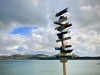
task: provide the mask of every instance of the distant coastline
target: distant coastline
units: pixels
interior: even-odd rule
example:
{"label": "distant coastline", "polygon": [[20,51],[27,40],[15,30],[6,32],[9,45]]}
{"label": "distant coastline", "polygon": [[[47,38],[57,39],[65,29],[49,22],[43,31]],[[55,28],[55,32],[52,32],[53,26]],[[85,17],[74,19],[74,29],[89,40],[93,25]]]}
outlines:
{"label": "distant coastline", "polygon": [[[59,55],[47,56],[49,55],[39,54],[35,55],[25,54],[27,55],[14,54],[15,55],[7,56],[0,56],[0,60],[59,60],[61,58],[59,57],[57,56]],[[68,60],[100,60],[100,56],[96,57],[88,57],[90,56],[81,57],[77,55],[73,54],[72,58],[68,58]]]}
{"label": "distant coastline", "polygon": [[[75,57],[73,58],[68,58],[68,60],[100,60],[100,57]],[[39,58],[39,60],[59,60],[61,58]]]}

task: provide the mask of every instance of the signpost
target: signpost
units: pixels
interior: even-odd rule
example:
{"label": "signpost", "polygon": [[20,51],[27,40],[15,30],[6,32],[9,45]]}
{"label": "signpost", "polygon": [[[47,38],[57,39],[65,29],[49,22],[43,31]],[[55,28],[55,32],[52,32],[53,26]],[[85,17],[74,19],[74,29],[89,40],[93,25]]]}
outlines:
{"label": "signpost", "polygon": [[67,74],[66,69],[66,62],[68,61],[67,57],[68,58],[72,57],[71,51],[72,53],[73,49],[66,49],[64,48],[69,48],[73,46],[71,45],[64,45],[64,42],[63,41],[71,39],[70,35],[69,37],[65,37],[64,39],[64,34],[66,34],[70,33],[70,30],[67,29],[66,31],[62,31],[65,29],[71,26],[72,26],[72,24],[68,22],[64,24],[62,22],[66,21],[67,19],[68,18],[61,15],[67,12],[69,11],[67,11],[68,7],[63,10],[57,13],[56,13],[55,17],[59,17],[60,16],[59,20],[55,22],[54,23],[54,24],[59,25],[59,26],[54,29],[61,32],[57,34],[58,38],[59,39],[55,41],[57,42],[61,42],[62,46],[60,47],[55,47],[55,50],[60,50],[59,56],[60,58],[60,62],[64,63],[63,64],[63,75],[66,75]]}

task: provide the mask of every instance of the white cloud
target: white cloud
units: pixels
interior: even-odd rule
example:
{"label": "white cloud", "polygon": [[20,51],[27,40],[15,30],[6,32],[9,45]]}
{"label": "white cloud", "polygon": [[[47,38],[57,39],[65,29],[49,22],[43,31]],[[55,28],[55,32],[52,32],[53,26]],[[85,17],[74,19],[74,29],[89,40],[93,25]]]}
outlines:
{"label": "white cloud", "polygon": [[75,50],[75,52],[83,53],[87,53],[81,50]]}
{"label": "white cloud", "polygon": [[32,0],[33,4],[33,5],[37,7],[38,5],[39,0]]}
{"label": "white cloud", "polygon": [[81,10],[88,11],[90,12],[92,9],[92,7],[90,6],[83,6],[82,5]]}
{"label": "white cloud", "polygon": [[[72,32],[71,33],[66,35],[67,36],[71,36],[72,38],[72,39],[68,41],[68,44],[73,44],[72,45],[74,49],[75,50],[78,52],[72,51],[81,55],[84,54],[88,55],[93,55],[93,52],[96,56],[96,54],[100,54],[100,50],[99,52],[100,46],[100,23],[100,0],[78,0],[74,2],[73,1],[73,0],[63,0],[58,1],[56,0],[52,1],[46,0],[43,1],[39,0],[31,0],[27,1],[21,0],[20,1],[16,0],[8,0],[10,1],[2,0],[4,1],[0,1],[0,32],[0,42],[1,40],[0,47],[0,54],[9,54],[7,55],[18,53],[25,54],[29,53],[42,52],[46,53],[47,52],[52,54],[53,52],[56,53],[58,52],[53,49],[56,47],[58,47],[62,44],[60,43],[56,43],[57,38],[58,39],[56,35],[58,32],[53,29],[58,25],[54,25],[53,22],[58,20],[58,18],[55,18],[55,13],[67,7],[69,7],[68,11],[70,11],[64,15],[68,15],[70,17],[68,20],[69,22],[73,24],[73,26],[69,28]],[[34,29],[29,33],[32,33],[28,36],[26,36],[19,34],[7,34],[16,27],[16,24],[18,24],[22,26],[29,25],[37,25],[38,27],[38,29]],[[65,41],[66,45],[67,43]],[[90,50],[90,54],[89,53]]]}
{"label": "white cloud", "polygon": [[[19,0],[21,1],[15,0],[14,1],[12,0],[7,1],[5,0],[2,1],[0,0],[0,6],[1,4],[0,9],[0,13],[1,11],[0,16],[0,30],[3,29],[1,30],[6,30],[7,29],[7,30],[12,27],[13,27],[14,24],[27,25],[42,25],[42,26],[47,24],[46,15],[46,9],[45,11],[43,7],[45,6],[41,7],[43,8],[37,7],[34,6],[38,5],[38,0],[33,0],[35,1],[31,0],[28,1],[24,0]],[[39,4],[40,6],[42,5],[40,4]],[[6,28],[7,26],[8,28]],[[44,11],[41,11],[42,10]]]}

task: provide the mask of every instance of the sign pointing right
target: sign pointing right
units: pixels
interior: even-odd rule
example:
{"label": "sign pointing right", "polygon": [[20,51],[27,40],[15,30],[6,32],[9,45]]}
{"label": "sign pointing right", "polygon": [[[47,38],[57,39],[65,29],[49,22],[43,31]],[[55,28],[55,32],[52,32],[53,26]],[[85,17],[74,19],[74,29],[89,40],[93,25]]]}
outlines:
{"label": "sign pointing right", "polygon": [[63,10],[57,13],[56,13],[55,17],[57,17],[67,12],[69,11],[67,11],[68,7]]}
{"label": "sign pointing right", "polygon": [[68,37],[58,40],[55,41],[58,42],[71,39],[71,37]]}

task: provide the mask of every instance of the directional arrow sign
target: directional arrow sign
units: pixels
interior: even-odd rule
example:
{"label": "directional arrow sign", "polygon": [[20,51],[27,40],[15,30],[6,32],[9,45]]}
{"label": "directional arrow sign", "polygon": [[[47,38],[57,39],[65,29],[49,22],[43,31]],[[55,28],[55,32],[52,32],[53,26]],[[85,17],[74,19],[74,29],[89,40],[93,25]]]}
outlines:
{"label": "directional arrow sign", "polygon": [[58,33],[57,35],[59,39],[62,39],[63,34],[69,33],[66,31],[64,32]]}
{"label": "directional arrow sign", "polygon": [[60,25],[64,25],[58,22],[54,22],[54,24]]}
{"label": "directional arrow sign", "polygon": [[60,16],[59,21],[58,19],[58,23],[61,23],[67,20],[67,16],[63,17],[65,16]]}
{"label": "directional arrow sign", "polygon": [[72,32],[67,28],[62,31],[60,32],[66,32],[67,30],[67,34],[68,33]]}
{"label": "directional arrow sign", "polygon": [[69,11],[67,11],[68,7],[63,10],[57,13],[56,13],[55,17],[57,17],[67,12]]}
{"label": "directional arrow sign", "polygon": [[59,36],[67,33],[67,31],[59,33],[56,35]]}
{"label": "directional arrow sign", "polygon": [[66,28],[64,28],[60,26],[58,27],[57,27],[54,29],[58,31],[62,31]]}
{"label": "directional arrow sign", "polygon": [[61,48],[57,47],[55,47],[55,50],[61,50]]}
{"label": "directional arrow sign", "polygon": [[73,49],[70,49],[65,51],[68,53],[69,53],[73,51]]}
{"label": "directional arrow sign", "polygon": [[61,26],[56,27],[55,30],[60,31],[61,31],[68,27],[72,26],[72,24],[67,23],[63,24],[57,23],[59,22],[53,22],[59,25]]}
{"label": "directional arrow sign", "polygon": [[66,28],[72,26],[71,22],[70,24],[68,23],[66,23],[60,26]]}
{"label": "directional arrow sign", "polygon": [[67,45],[63,47],[66,47],[64,48],[72,47],[72,45]]}
{"label": "directional arrow sign", "polygon": [[[55,50],[62,50],[62,47],[55,47]],[[65,46],[63,47],[65,48],[72,47],[72,45],[67,45]]]}
{"label": "directional arrow sign", "polygon": [[56,30],[61,31],[62,31],[66,28],[72,26],[72,24],[70,24],[64,27],[61,27],[61,26]]}
{"label": "directional arrow sign", "polygon": [[70,53],[74,50],[72,49],[68,49],[70,50],[61,50],[62,53]]}
{"label": "directional arrow sign", "polygon": [[66,28],[61,27],[58,29],[58,31],[62,31]]}
{"label": "directional arrow sign", "polygon": [[71,39],[71,37],[68,37],[58,40],[55,41],[58,42]]}
{"label": "directional arrow sign", "polygon": [[69,22],[68,22],[64,24],[58,23],[59,22],[54,22],[54,24],[57,24],[61,26],[62,27],[72,26],[71,22],[69,25]]}
{"label": "directional arrow sign", "polygon": [[68,25],[69,23],[70,22],[63,24],[62,24],[58,22],[54,22],[54,24],[57,24],[62,26],[63,28],[63,25]]}

